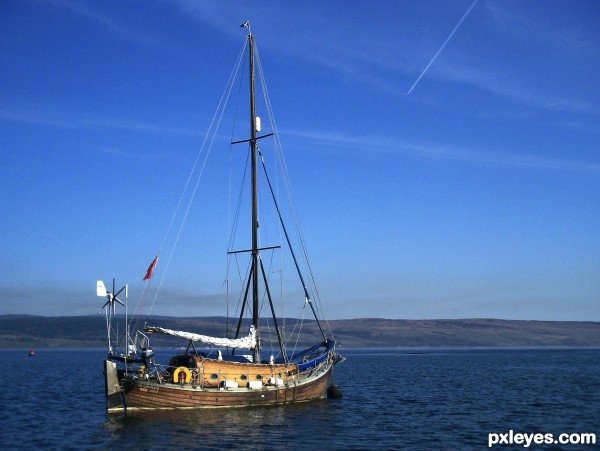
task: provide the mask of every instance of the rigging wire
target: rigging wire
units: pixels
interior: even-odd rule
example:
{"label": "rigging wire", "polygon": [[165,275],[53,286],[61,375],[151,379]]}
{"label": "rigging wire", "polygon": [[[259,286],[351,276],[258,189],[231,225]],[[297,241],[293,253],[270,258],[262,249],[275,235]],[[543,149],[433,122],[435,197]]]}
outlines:
{"label": "rigging wire", "polygon": [[321,301],[314,274],[310,261],[306,244],[298,216],[295,202],[292,194],[291,185],[289,174],[283,153],[282,147],[277,128],[264,74],[258,52],[258,48],[255,44],[255,50],[257,54],[256,63],[266,108],[267,112],[274,136],[275,152],[282,177],[291,216],[294,226],[308,276],[309,283],[314,294],[314,304],[315,304],[320,316],[327,325],[329,333],[333,337],[332,331]]}
{"label": "rigging wire", "polygon": [[[230,297],[230,282],[229,275],[231,260],[232,256],[229,253],[233,239],[233,231],[237,229],[237,222],[239,219],[240,200],[238,204],[234,218],[234,225],[232,225],[232,214],[231,209],[232,201],[233,179],[233,150],[234,132],[236,128],[240,99],[240,93],[242,89],[242,77],[240,77],[237,99],[229,141],[228,164],[228,190],[227,229],[232,234],[228,240],[226,246],[226,271],[225,282],[227,287],[226,294],[226,328],[228,336],[233,325],[229,325],[230,315],[229,311]],[[248,46],[248,41],[245,39],[241,54],[239,58],[245,60],[246,51],[245,50]],[[241,274],[237,257],[236,258],[238,277],[241,277]],[[238,309],[240,305],[240,299],[238,296]],[[247,163],[246,161],[245,172],[247,169]]]}
{"label": "rigging wire", "polygon": [[192,180],[208,142],[208,147],[198,174],[186,208],[165,266],[161,279],[148,313],[147,318],[150,316],[165,278],[167,272],[189,213],[193,200],[195,196],[209,156],[211,152],[216,136],[221,121],[233,87],[233,83],[241,66],[242,57],[247,44],[244,42],[233,69],[227,82],[209,126],[185,185],[162,242],[161,249],[165,245],[167,238],[170,234],[176,218],[181,210],[184,198],[189,189]]}

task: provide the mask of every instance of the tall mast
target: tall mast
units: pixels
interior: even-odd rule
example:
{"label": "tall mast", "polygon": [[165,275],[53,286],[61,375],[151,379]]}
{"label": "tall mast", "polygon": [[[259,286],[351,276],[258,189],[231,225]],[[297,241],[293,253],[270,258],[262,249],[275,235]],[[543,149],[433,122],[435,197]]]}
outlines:
{"label": "tall mast", "polygon": [[258,220],[257,178],[257,141],[256,118],[255,91],[254,60],[254,41],[253,34],[249,31],[248,36],[249,50],[250,114],[250,141],[251,163],[252,215],[252,272],[252,284],[253,300],[252,307],[253,317],[252,322],[257,333],[257,344],[254,350],[254,362],[260,362],[260,337],[258,333],[259,327],[259,294],[258,289],[259,267],[258,230],[259,225]]}

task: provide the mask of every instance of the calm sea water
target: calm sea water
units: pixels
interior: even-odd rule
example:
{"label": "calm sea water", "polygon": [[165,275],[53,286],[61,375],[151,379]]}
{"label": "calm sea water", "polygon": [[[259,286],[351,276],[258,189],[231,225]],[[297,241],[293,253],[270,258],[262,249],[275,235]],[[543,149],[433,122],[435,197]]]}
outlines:
{"label": "calm sea water", "polygon": [[[375,350],[343,350],[348,360],[336,367],[334,377],[344,394],[343,399],[323,400],[303,404],[253,409],[223,409],[107,415],[103,393],[102,361],[105,353],[99,350],[38,350],[36,357],[28,357],[25,350],[0,350],[2,389],[0,393],[0,445],[2,449],[146,449],[155,450],[192,449],[477,449],[487,449],[488,432],[565,433],[595,432],[600,439],[600,350]],[[531,449],[600,449],[598,444],[594,447],[581,445],[559,448],[532,444]],[[502,449],[523,447],[504,445]]]}

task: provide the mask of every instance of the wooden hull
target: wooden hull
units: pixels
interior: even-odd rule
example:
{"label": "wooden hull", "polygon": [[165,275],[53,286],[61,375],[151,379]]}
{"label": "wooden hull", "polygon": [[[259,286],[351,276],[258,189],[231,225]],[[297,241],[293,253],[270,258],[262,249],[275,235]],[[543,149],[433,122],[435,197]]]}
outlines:
{"label": "wooden hull", "polygon": [[156,380],[145,380],[141,378],[122,379],[122,397],[123,405],[109,407],[109,412],[128,410],[149,409],[213,408],[218,407],[236,407],[270,405],[274,405],[307,401],[315,399],[324,398],[332,370],[332,362],[314,370],[310,374],[300,375],[292,380],[287,381],[283,386],[269,385],[251,389],[246,387],[232,388],[225,388],[203,387],[186,384],[181,385],[173,382],[160,383]]}

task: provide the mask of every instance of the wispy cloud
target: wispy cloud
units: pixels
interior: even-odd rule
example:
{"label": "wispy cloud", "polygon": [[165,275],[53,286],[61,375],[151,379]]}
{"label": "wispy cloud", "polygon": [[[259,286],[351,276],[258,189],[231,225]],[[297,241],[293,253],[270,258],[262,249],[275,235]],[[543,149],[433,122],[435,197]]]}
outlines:
{"label": "wispy cloud", "polygon": [[[353,33],[350,28],[344,26],[345,14],[331,17],[331,9],[316,6],[309,12],[276,6],[267,14],[258,14],[261,28],[269,27],[269,34],[259,41],[260,46],[282,55],[291,56],[292,61],[306,61],[339,74],[351,83],[357,83],[383,95],[404,98],[409,83],[414,81],[416,61],[423,61],[416,56],[424,54],[420,44],[439,34],[431,23],[425,21],[420,28],[404,22],[411,19],[410,8],[399,17],[394,39],[390,39],[390,33],[378,33],[376,28],[366,26],[359,32]],[[560,30],[536,16],[537,22],[526,14],[518,14],[517,7],[511,3],[511,11],[504,4],[488,3],[480,4],[475,0],[470,2],[458,23],[452,23],[455,27],[429,64],[409,90],[410,92],[470,13],[477,5],[478,25],[465,34],[466,45],[453,49],[447,58],[436,60],[435,69],[427,74],[431,79],[493,94],[530,109],[558,112],[600,114],[600,107],[582,96],[561,95],[559,90],[550,91],[535,79],[528,82],[511,65],[497,66],[493,56],[495,51],[510,51],[511,47],[529,45],[534,41],[544,45],[549,52],[560,51],[575,56],[591,52],[596,56],[600,51],[590,49],[591,38],[583,32],[564,26]],[[239,30],[232,26],[236,17],[244,16],[251,8],[240,7],[234,11],[219,3],[196,2],[191,0],[176,0],[182,14],[231,36],[239,36]],[[296,33],[290,28],[295,23],[302,23],[302,33]],[[435,11],[440,17],[446,13],[443,6],[436,6]],[[486,55],[480,55],[473,49],[486,48]],[[414,39],[416,29],[426,37]],[[487,31],[491,36],[480,36],[481,31]],[[474,40],[482,41],[486,44],[476,45]],[[336,27],[329,26],[332,20],[336,21]],[[256,7],[266,9],[263,4]]]}
{"label": "wispy cloud", "polygon": [[600,164],[592,162],[555,158],[550,158],[536,154],[520,154],[507,152],[501,153],[488,151],[484,149],[458,149],[451,146],[442,147],[434,144],[428,145],[410,143],[388,137],[374,136],[364,136],[359,137],[342,134],[295,131],[289,133],[302,137],[303,141],[308,143],[307,148],[329,149],[333,151],[341,148],[346,152],[354,150],[354,156],[380,154],[416,157],[429,159],[453,161],[462,163],[498,166],[509,166],[545,170],[586,173],[595,175],[600,174]]}
{"label": "wispy cloud", "polygon": [[157,46],[162,47],[163,43],[158,39],[138,30],[134,30],[130,24],[126,24],[122,22],[117,18],[110,16],[88,2],[73,1],[67,0],[28,0],[41,3],[64,9],[76,14],[99,25],[109,34],[125,41],[143,45]]}
{"label": "wispy cloud", "polygon": [[30,314],[50,316],[69,315],[92,315],[101,310],[102,304],[98,301],[96,305],[80,301],[84,299],[93,299],[89,291],[77,288],[54,286],[43,287],[25,283],[18,287],[0,281],[0,314]]}
{"label": "wispy cloud", "polygon": [[[485,46],[486,54],[478,54],[474,45],[463,50],[453,49],[453,57],[443,59],[430,77],[447,83],[458,84],[496,95],[514,103],[534,110],[575,114],[600,114],[600,106],[595,95],[589,95],[585,88],[577,87],[578,76],[581,71],[585,81],[594,76],[595,61],[600,57],[600,50],[596,44],[597,36],[586,32],[585,26],[575,29],[569,26],[566,20],[557,20],[553,15],[547,16],[543,13],[532,15],[531,9],[522,10],[519,5],[487,2],[483,5],[481,31],[486,31],[491,37],[480,36],[482,41],[493,39],[491,43]],[[469,39],[476,39],[479,35],[474,35]]]}
{"label": "wispy cloud", "polygon": [[[276,3],[266,6],[258,4],[246,9],[242,4],[236,11],[223,4],[185,0],[177,0],[176,3],[183,14],[214,29],[227,36],[240,38],[240,31],[233,26],[240,17],[253,16],[261,17],[255,21],[258,27],[269,30],[258,42],[259,49],[271,52],[289,59],[290,64],[309,63],[339,74],[352,82],[360,83],[386,95],[400,96],[404,94],[405,88],[398,83],[398,74],[405,74],[405,54],[397,51],[399,43],[380,38],[352,33],[341,25],[344,17],[335,17],[339,24],[332,28],[328,9],[318,4],[311,5],[310,11],[281,6]],[[298,29],[300,33],[293,29],[294,24],[301,24]],[[262,9],[264,14],[256,13]]]}
{"label": "wispy cloud", "polygon": [[[577,23],[577,26],[570,25],[566,18],[569,14],[563,14],[560,21],[545,21],[543,11],[539,14],[531,15],[521,10],[526,4],[502,2],[487,2],[485,6],[488,16],[496,28],[506,36],[511,36],[521,42],[523,46],[535,47],[539,51],[547,51],[565,57],[581,57],[586,58],[593,57],[597,58],[600,54],[600,50],[596,44],[597,36],[592,32],[597,31],[596,27],[587,30],[584,23]],[[578,8],[571,8],[573,12]],[[590,11],[590,18],[594,13]],[[592,18],[589,23],[594,23]]]}
{"label": "wispy cloud", "polygon": [[529,107],[537,109],[556,112],[600,114],[600,107],[590,102],[582,100],[557,96],[543,92],[534,92],[519,85],[518,81],[510,80],[510,74],[503,76],[490,73],[480,69],[449,64],[444,64],[436,74],[436,78],[466,85],[500,96]]}
{"label": "wispy cloud", "polygon": [[178,126],[166,126],[167,119],[155,122],[135,120],[127,117],[106,115],[96,115],[73,111],[59,109],[41,105],[27,104],[16,107],[0,107],[0,120],[17,122],[41,126],[78,130],[101,129],[117,129],[148,133],[173,134],[177,135],[200,136],[202,131]]}
{"label": "wispy cloud", "polygon": [[559,120],[554,123],[555,126],[560,127],[576,130],[582,131],[588,133],[596,134],[600,134],[600,125],[596,122],[590,123],[590,122],[571,120]]}

